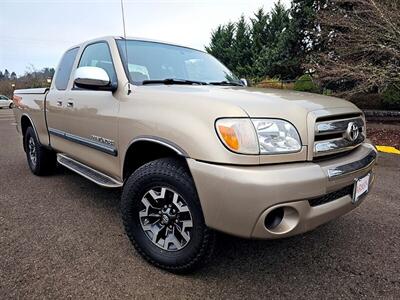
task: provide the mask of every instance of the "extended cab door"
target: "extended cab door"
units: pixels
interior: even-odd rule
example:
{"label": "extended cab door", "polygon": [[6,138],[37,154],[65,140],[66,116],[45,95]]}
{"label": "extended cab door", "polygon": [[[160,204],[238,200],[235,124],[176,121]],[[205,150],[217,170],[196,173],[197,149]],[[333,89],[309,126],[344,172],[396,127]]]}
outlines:
{"label": "extended cab door", "polygon": [[46,97],[46,119],[49,132],[51,147],[60,152],[69,154],[69,147],[70,143],[61,133],[65,131],[70,121],[65,113],[66,109],[65,94],[70,80],[73,67],[77,58],[79,47],[77,47],[69,50],[64,54],[58,66],[52,86]]}
{"label": "extended cab door", "polygon": [[[119,177],[118,140],[118,120],[119,102],[114,96],[113,92],[109,91],[77,88],[73,83],[72,78],[65,95],[66,108],[65,109],[65,117],[69,119],[65,124],[64,129],[70,142],[69,155],[79,161],[87,165],[111,176],[115,177]],[[83,50],[78,63],[77,68],[87,66],[98,67],[104,69],[107,73],[112,83],[117,84],[117,78],[112,57],[108,43],[102,41],[87,45]]]}

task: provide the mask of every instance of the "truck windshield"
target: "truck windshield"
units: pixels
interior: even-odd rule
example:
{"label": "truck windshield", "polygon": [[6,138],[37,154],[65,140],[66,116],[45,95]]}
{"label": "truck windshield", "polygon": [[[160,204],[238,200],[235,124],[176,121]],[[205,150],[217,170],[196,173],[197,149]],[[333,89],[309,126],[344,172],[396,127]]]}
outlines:
{"label": "truck windshield", "polygon": [[118,48],[126,69],[129,74],[131,82],[135,84],[197,84],[230,85],[242,85],[239,79],[228,69],[216,59],[212,56],[206,53],[193,49],[155,42],[132,40],[126,40],[127,56],[125,53],[125,40],[117,40]]}

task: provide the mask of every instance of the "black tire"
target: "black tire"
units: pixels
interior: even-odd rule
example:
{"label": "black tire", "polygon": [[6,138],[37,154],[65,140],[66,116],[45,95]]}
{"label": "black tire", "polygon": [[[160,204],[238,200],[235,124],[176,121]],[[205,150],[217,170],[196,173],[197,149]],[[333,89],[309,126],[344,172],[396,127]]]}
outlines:
{"label": "black tire", "polygon": [[11,109],[15,106],[13,105],[15,104],[11,103],[10,102],[9,109]]}
{"label": "black tire", "polygon": [[[174,273],[186,273],[198,268],[206,264],[212,255],[215,243],[215,232],[206,226],[194,182],[186,166],[177,159],[173,158],[164,158],[147,163],[134,172],[127,181],[124,187],[121,202],[121,208],[123,221],[126,232],[133,245],[140,254],[149,262],[158,267]],[[139,212],[142,211],[144,206],[142,202],[145,196],[150,190],[159,188],[168,190],[164,194],[176,192],[182,200],[180,204],[185,203],[185,209],[189,209],[190,215],[185,215],[191,218],[192,226],[188,235],[189,240],[183,248],[173,250],[161,248],[154,243],[145,231],[143,227],[142,217],[139,217]],[[169,232],[173,232],[175,238],[179,233],[178,229],[174,228]],[[167,197],[166,195],[163,199],[155,201],[162,203]],[[183,231],[187,228],[183,225],[179,227]],[[160,217],[161,222],[156,223],[161,226],[162,218]],[[180,223],[178,217],[175,223]],[[178,209],[177,215],[180,215],[180,210]],[[172,224],[171,227],[180,225]],[[166,237],[163,241],[165,246]]]}
{"label": "black tire", "polygon": [[36,175],[40,176],[47,175],[53,172],[57,164],[56,160],[56,156],[55,152],[48,149],[44,147],[40,144],[32,127],[28,127],[24,136],[24,146],[27,157],[28,164],[32,172]]}

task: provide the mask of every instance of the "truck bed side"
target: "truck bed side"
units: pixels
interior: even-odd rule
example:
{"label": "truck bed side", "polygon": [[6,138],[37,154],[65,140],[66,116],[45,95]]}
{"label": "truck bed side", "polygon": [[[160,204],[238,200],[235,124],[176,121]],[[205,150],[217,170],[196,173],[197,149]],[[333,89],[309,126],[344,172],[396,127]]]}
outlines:
{"label": "truck bed side", "polygon": [[36,88],[32,89],[25,89],[15,90],[13,100],[15,104],[14,113],[17,124],[17,131],[23,135],[29,123],[32,125],[41,144],[47,146],[50,144],[46,121],[45,109],[46,105],[46,98],[49,88]]}

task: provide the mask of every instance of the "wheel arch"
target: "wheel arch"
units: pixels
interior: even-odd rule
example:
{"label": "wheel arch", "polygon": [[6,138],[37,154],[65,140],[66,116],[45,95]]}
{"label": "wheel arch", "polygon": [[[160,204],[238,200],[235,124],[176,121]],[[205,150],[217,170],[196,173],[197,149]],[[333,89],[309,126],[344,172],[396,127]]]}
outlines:
{"label": "wheel arch", "polygon": [[[40,143],[39,137],[35,126],[33,121],[27,114],[23,114],[21,117],[21,129],[23,140],[24,141],[25,136],[26,132],[29,127],[32,127],[36,137],[39,143]],[[26,151],[25,143],[23,143],[24,149]]]}
{"label": "wheel arch", "polygon": [[25,136],[26,131],[30,125],[33,129],[35,133],[36,137],[38,137],[37,131],[33,121],[27,114],[23,114],[21,117],[21,127],[22,135]]}
{"label": "wheel arch", "polygon": [[155,137],[147,136],[141,136],[132,140],[129,145],[124,157],[123,164],[122,176],[124,181],[137,169],[148,162],[158,159],[166,157],[176,157],[181,159],[187,167],[186,157],[189,157],[187,153],[180,147],[174,143],[165,139]]}

